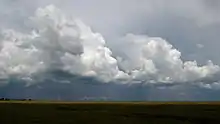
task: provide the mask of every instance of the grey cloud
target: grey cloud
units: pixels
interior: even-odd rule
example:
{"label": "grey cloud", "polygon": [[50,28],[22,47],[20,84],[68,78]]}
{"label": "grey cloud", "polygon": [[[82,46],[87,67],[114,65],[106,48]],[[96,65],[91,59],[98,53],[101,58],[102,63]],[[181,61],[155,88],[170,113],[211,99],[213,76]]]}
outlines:
{"label": "grey cloud", "polygon": [[204,5],[205,6],[211,9],[215,9],[219,10],[220,8],[219,9],[220,3],[220,1],[218,0],[202,0]]}
{"label": "grey cloud", "polygon": [[[214,90],[203,88],[199,88],[197,87],[184,85],[173,88],[172,87],[168,88],[160,88],[152,86],[145,86],[138,84],[129,86],[125,85],[109,84],[91,84],[89,79],[82,79],[85,81],[79,80],[75,80],[75,83],[65,84],[55,82],[51,81],[46,81],[43,83],[27,87],[21,83],[17,83],[12,81],[8,86],[0,87],[0,97],[10,98],[15,99],[27,98],[42,100],[63,100],[72,101],[93,100],[91,101],[98,100],[123,101],[214,101],[219,100],[219,90]],[[91,99],[84,99],[86,98],[93,98]]]}

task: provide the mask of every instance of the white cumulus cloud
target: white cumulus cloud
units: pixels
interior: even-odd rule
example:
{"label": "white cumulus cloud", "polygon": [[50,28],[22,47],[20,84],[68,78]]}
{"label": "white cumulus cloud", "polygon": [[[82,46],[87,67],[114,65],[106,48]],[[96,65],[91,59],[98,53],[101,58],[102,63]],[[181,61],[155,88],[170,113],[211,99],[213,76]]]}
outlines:
{"label": "white cumulus cloud", "polygon": [[131,83],[135,81],[148,83],[151,82],[155,83],[160,82],[168,83],[183,82],[188,82],[200,80],[200,81],[206,78],[209,78],[219,72],[219,66],[214,64],[209,60],[206,65],[198,66],[196,61],[185,61],[181,60],[181,52],[176,49],[170,44],[162,38],[150,37],[143,35],[139,35],[129,34],[119,40],[117,47],[113,52],[106,44],[104,37],[99,33],[94,32],[80,20],[64,14],[52,4],[44,8],[40,8],[36,11],[35,16],[31,17],[33,32],[26,34],[13,30],[3,30],[0,37],[0,78],[8,78],[15,75],[25,79],[31,80],[32,76],[51,69],[56,69],[68,72],[74,75],[87,76],[92,76],[104,82],[117,81],[123,81]]}
{"label": "white cumulus cloud", "polygon": [[215,65],[209,60],[206,65],[202,66],[198,66],[196,61],[185,61],[185,62],[181,60],[181,52],[176,49],[170,44],[166,41],[160,38],[155,37],[151,37],[140,35],[129,34],[120,41],[118,46],[123,46],[125,49],[117,49],[117,53],[119,53],[118,61],[120,66],[125,72],[129,72],[132,78],[136,79],[145,80],[153,80],[157,82],[183,82],[194,81],[211,76],[219,71],[219,66]]}

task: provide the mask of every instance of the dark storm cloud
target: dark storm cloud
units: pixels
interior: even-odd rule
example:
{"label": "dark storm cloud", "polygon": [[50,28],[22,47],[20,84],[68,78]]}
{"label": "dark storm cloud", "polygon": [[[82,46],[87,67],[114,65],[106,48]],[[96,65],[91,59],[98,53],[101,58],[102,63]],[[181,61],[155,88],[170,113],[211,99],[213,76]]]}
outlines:
{"label": "dark storm cloud", "polygon": [[144,86],[139,84],[128,86],[129,85],[106,84],[91,84],[91,80],[83,79],[85,81],[79,80],[77,82],[64,84],[56,82],[50,81],[45,82],[41,84],[34,85],[27,87],[21,83],[12,82],[8,85],[0,88],[0,97],[15,99],[20,99],[24,98],[29,99],[29,98],[33,99],[44,100],[62,100],[73,101],[92,100],[99,101],[97,100],[118,101],[146,101],[144,100],[151,101],[215,101],[220,99],[218,95],[220,92],[219,90],[213,90],[204,88],[200,88],[192,86],[182,86],[173,88],[171,87],[160,88],[153,86]]}

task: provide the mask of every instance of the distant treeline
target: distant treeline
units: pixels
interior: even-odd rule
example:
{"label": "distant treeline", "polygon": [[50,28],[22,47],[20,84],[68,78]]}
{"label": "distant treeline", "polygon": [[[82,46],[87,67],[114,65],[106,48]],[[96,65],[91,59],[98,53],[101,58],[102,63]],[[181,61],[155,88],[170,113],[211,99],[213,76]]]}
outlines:
{"label": "distant treeline", "polygon": [[4,98],[0,98],[0,101],[32,101],[32,99],[14,99]]}

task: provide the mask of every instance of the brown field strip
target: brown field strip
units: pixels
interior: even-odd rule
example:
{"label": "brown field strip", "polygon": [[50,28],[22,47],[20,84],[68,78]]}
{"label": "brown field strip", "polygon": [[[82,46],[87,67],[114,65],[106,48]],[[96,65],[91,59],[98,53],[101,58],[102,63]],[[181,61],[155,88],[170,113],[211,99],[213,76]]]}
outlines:
{"label": "brown field strip", "polygon": [[108,102],[104,101],[105,102],[101,101],[93,101],[95,102],[88,101],[80,102],[82,101],[77,102],[79,101],[74,102],[68,101],[15,101],[17,100],[13,101],[13,100],[11,101],[0,101],[0,105],[2,103],[13,103],[30,104],[117,104],[115,105],[120,104],[126,104],[133,105],[131,104],[138,105],[220,105],[220,102],[120,102],[122,101],[116,102],[118,101],[112,102],[113,101]]}

